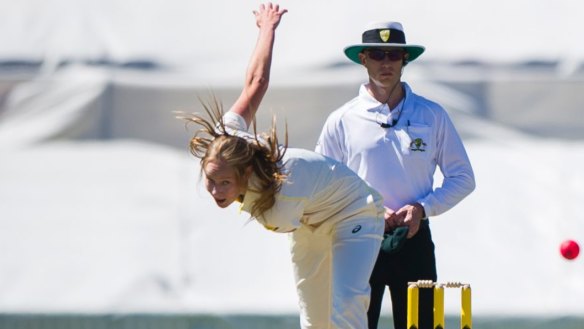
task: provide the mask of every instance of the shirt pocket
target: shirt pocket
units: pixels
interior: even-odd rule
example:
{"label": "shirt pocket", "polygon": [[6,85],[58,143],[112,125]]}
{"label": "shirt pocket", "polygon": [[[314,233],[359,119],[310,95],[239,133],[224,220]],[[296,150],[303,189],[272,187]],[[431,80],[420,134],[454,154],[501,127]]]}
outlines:
{"label": "shirt pocket", "polygon": [[431,127],[426,125],[414,124],[403,128],[397,132],[402,154],[413,159],[427,159],[432,152]]}

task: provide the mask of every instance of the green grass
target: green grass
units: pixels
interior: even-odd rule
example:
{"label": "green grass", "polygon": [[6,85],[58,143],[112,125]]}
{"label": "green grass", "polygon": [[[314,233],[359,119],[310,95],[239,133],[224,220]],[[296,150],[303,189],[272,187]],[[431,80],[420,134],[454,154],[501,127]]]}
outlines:
{"label": "green grass", "polygon": [[[105,314],[101,315],[87,314],[0,314],[0,329],[299,329],[298,317],[294,315],[221,315],[179,314]],[[584,328],[584,317],[493,317],[479,316],[473,318],[473,328],[478,329],[580,329]],[[459,328],[459,321],[457,317],[446,317],[446,328]],[[390,317],[382,317],[379,328],[388,329],[392,328],[392,322]]]}

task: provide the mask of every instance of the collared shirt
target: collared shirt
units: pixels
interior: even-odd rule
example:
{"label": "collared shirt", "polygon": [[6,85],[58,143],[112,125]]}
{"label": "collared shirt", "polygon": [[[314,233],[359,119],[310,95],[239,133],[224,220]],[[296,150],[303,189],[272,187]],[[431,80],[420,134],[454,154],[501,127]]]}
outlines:
{"label": "collared shirt", "polygon": [[[344,163],[383,195],[385,206],[396,211],[407,204],[418,202],[423,206],[427,216],[436,216],[448,210],[473,191],[475,187],[474,173],[461,139],[445,110],[438,104],[415,94],[407,84],[403,83],[406,98],[397,107],[402,113],[392,115],[392,120],[399,118],[394,127],[384,128],[380,124],[392,123],[387,120],[387,105],[380,103],[369,93],[364,83],[359,90],[359,95],[329,115],[317,143],[316,151]],[[436,168],[440,169],[444,177],[443,182],[438,188],[434,188],[434,175]]]}
{"label": "collared shirt", "polygon": [[[344,165],[336,161],[309,150],[288,148],[283,159],[283,171],[286,177],[281,189],[276,195],[276,200],[274,206],[260,217],[256,219],[268,229],[279,232],[290,232],[305,224],[313,230],[328,233],[336,223],[348,220],[370,218],[382,220],[384,211],[381,196],[369,186],[351,170]],[[232,112],[227,112],[224,117],[224,121],[228,127],[237,130],[239,135],[246,134],[247,127],[242,117]],[[259,196],[253,189],[256,178],[253,174],[250,181],[240,209],[249,213],[253,204]]]}

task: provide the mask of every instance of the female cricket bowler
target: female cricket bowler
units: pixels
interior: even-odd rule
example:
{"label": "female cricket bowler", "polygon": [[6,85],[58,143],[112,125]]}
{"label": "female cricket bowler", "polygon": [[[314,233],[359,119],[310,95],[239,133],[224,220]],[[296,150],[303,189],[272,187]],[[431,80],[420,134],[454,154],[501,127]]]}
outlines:
{"label": "female cricket bowler", "polygon": [[[279,145],[274,120],[268,134],[257,134],[255,127],[255,114],[268,88],[275,31],[287,9],[269,3],[261,5],[254,13],[259,35],[249,64],[243,89],[240,96],[225,114],[218,100],[204,105],[206,115],[192,114],[180,117],[199,127],[190,141],[190,152],[200,160],[205,186],[219,207],[224,208],[235,202],[255,220],[269,230],[291,234],[291,255],[299,300],[301,328],[323,328],[362,329],[367,327],[367,312],[370,296],[369,279],[379,251],[384,229],[384,209],[381,196],[345,165],[311,151],[287,147],[287,137],[284,145]],[[253,133],[246,132],[252,122]]]}

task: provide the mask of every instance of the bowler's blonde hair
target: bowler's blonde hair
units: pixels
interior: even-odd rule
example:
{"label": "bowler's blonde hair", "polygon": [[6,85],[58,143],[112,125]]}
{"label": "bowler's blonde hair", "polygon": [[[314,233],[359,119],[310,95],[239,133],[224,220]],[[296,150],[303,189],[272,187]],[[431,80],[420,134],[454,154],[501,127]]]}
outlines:
{"label": "bowler's blonde hair", "polygon": [[[258,135],[256,128],[256,122],[254,117],[253,124],[253,138],[244,138],[230,133],[223,120],[224,111],[221,102],[214,96],[210,102],[201,102],[208,118],[198,113],[178,116],[188,122],[196,124],[199,128],[191,139],[189,145],[190,151],[195,157],[200,158],[201,168],[201,175],[207,163],[214,160],[224,161],[229,167],[234,169],[237,181],[240,186],[248,184],[247,189],[259,193],[260,197],[251,206],[251,216],[257,218],[275,205],[275,196],[280,190],[286,176],[282,171],[282,159],[286,151],[288,142],[287,129],[286,129],[284,145],[280,145],[277,137],[276,122],[273,116],[269,132]],[[244,180],[246,169],[251,167],[255,177],[253,185]]]}

